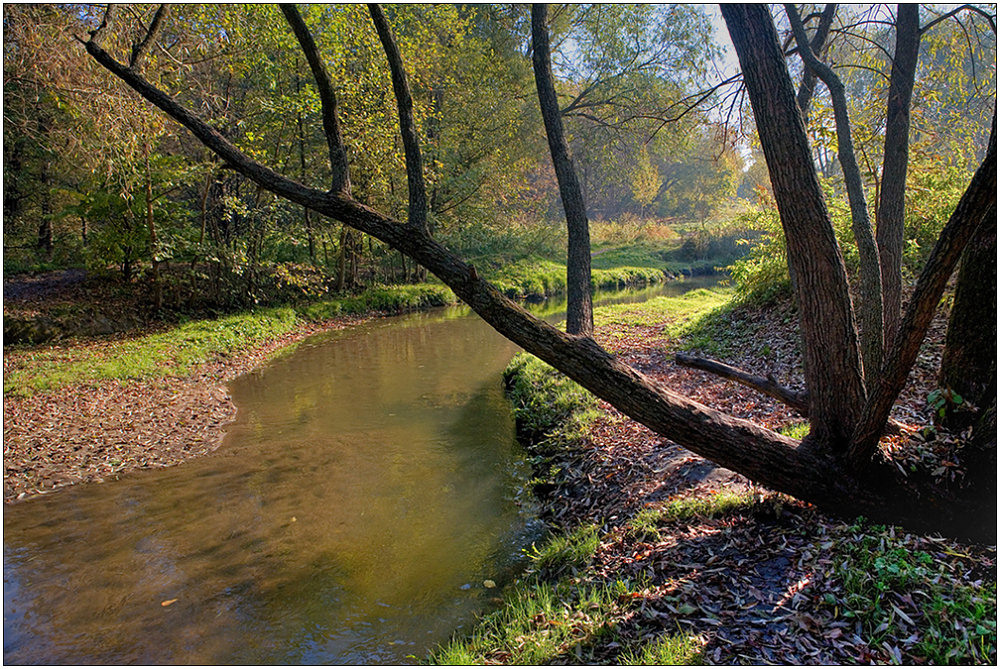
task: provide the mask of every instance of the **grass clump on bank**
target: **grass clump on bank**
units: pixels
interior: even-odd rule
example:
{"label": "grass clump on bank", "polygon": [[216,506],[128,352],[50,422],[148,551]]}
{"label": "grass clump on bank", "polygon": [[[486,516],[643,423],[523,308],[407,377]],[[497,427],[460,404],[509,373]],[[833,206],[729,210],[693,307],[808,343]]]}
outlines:
{"label": "grass clump on bank", "polygon": [[508,591],[500,608],[480,621],[474,633],[466,639],[452,641],[430,656],[429,663],[447,665],[480,665],[484,664],[537,665],[552,663],[560,660],[578,663],[592,661],[595,644],[608,641],[614,636],[620,606],[619,597],[630,592],[628,585],[620,582],[609,585],[573,583],[570,579],[553,583],[533,579],[514,586]]}
{"label": "grass clump on bank", "polygon": [[519,439],[526,444],[530,444],[530,450],[551,453],[567,448],[582,436],[597,414],[597,400],[594,396],[560,372],[530,354],[520,353],[514,357],[504,372],[503,376],[508,397],[512,403]]}
{"label": "grass clump on bank", "polygon": [[641,540],[659,540],[660,536],[659,526],[671,521],[689,521],[700,519],[716,518],[751,510],[758,504],[755,496],[749,492],[739,494],[722,491],[706,497],[679,497],[671,500],[661,507],[647,507],[640,510],[634,515],[629,524],[626,535],[631,538]]}
{"label": "grass clump on bank", "polygon": [[[609,663],[609,649],[619,649],[618,664],[634,664],[641,659],[660,664],[699,664],[704,640],[698,637],[679,634],[660,637],[655,643],[643,645],[627,638],[620,626],[625,613],[640,588],[628,581],[591,581],[571,575],[591,560],[599,545],[598,528],[589,524],[564,535],[556,535],[540,548],[529,550],[533,574],[507,590],[498,609],[481,619],[471,635],[454,639],[431,654],[428,659],[429,664],[452,665],[471,665],[494,664],[519,665]],[[555,574],[563,575],[554,581]]]}
{"label": "grass clump on bank", "polygon": [[117,380],[143,379],[182,375],[198,365],[219,357],[233,356],[290,333],[307,321],[320,321],[340,315],[377,311],[394,312],[450,304],[456,301],[451,291],[442,286],[423,284],[375,288],[359,295],[310,304],[297,310],[290,307],[277,307],[245,312],[219,318],[188,322],[153,334],[90,346],[52,347],[20,353],[5,372],[4,393],[13,396],[26,396],[75,384]]}

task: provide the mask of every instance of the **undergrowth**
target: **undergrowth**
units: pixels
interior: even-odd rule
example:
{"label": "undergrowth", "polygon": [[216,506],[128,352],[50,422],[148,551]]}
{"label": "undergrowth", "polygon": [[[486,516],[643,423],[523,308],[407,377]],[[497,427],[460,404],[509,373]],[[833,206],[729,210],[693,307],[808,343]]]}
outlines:
{"label": "undergrowth", "polygon": [[884,649],[896,663],[963,664],[996,664],[997,632],[996,580],[985,578],[968,581],[956,570],[969,568],[961,559],[971,557],[945,550],[934,556],[927,550],[917,550],[907,541],[912,538],[895,529],[859,522],[846,528],[835,558],[835,571],[843,584],[843,593],[824,595],[825,604],[838,615],[855,623],[870,646]]}
{"label": "undergrowth", "polygon": [[[566,265],[538,257],[533,257],[508,264],[490,273],[487,278],[504,294],[512,299],[537,301],[566,293]],[[614,290],[634,286],[641,286],[660,283],[666,280],[666,276],[660,267],[650,266],[627,266],[615,264],[592,270],[591,285],[594,290]]]}

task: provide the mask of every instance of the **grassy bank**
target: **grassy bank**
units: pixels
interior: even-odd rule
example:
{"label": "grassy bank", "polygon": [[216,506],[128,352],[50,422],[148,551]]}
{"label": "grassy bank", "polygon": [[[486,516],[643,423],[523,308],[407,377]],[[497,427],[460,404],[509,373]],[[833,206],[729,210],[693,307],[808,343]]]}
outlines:
{"label": "grassy bank", "polygon": [[[540,258],[530,258],[521,260],[501,268],[487,276],[501,292],[511,299],[520,300],[541,300],[549,297],[566,294],[566,265]],[[601,269],[593,268],[591,283],[594,290],[614,290],[632,286],[642,286],[660,283],[666,280],[667,276],[660,268],[650,267],[615,265]]]}
{"label": "grassy bank", "polygon": [[[618,453],[605,451],[593,435],[611,428],[620,440],[632,433],[585,390],[533,356],[518,355],[505,372],[505,384],[534,474],[532,484],[551,529],[548,540],[525,551],[530,563],[524,575],[507,588],[497,609],[484,617],[470,633],[454,639],[427,658],[433,664],[575,664],[802,663],[993,664],[996,660],[996,548],[969,546],[935,537],[913,535],[896,528],[835,521],[790,498],[755,489],[692,494],[684,491],[630,507],[619,500],[593,502]],[[657,298],[645,303],[597,308],[598,338],[611,347],[647,336],[653,322],[669,347],[729,353],[751,347],[752,328],[747,325],[746,307],[732,304],[732,291],[696,291],[678,298]],[[641,478],[639,458],[630,458],[626,476]],[[591,507],[580,514],[567,513],[567,504]],[[784,428],[802,437],[801,421]],[[668,476],[655,467],[648,475]]]}
{"label": "grassy bank", "polygon": [[147,379],[157,377],[182,375],[198,365],[215,358],[232,356],[287,334],[308,323],[322,321],[341,316],[374,312],[394,313],[457,303],[451,290],[439,285],[421,284],[373,288],[359,295],[316,302],[298,307],[281,307],[242,312],[217,319],[192,321],[158,332],[128,339],[93,342],[88,344],[19,350],[5,367],[4,393],[13,396],[24,396],[73,384],[94,383],[110,379]]}
{"label": "grassy bank", "polygon": [[[359,294],[277,307],[259,308],[218,317],[167,325],[159,332],[112,340],[100,339],[64,346],[19,347],[5,368],[4,393],[13,396],[25,396],[78,383],[96,383],[111,379],[139,379],[183,375],[197,365],[221,357],[232,356],[288,334],[305,324],[320,322],[343,316],[371,313],[397,313],[453,304],[458,301],[452,291],[439,283],[374,287]],[[565,265],[541,259],[530,259],[514,263],[493,272],[489,276],[505,294],[514,299],[540,300],[565,293]],[[665,281],[666,275],[656,267],[613,267],[593,271],[593,284],[597,291],[649,285]]]}

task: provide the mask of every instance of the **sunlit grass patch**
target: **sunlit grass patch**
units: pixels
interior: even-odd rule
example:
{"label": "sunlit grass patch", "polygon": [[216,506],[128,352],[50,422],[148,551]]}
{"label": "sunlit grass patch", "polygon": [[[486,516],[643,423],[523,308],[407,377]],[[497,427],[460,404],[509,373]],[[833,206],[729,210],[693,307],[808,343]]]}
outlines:
{"label": "sunlit grass patch", "polygon": [[782,427],[776,431],[780,434],[795,439],[800,440],[806,437],[809,433],[810,428],[808,421],[798,421]]}
{"label": "sunlit grass patch", "polygon": [[507,394],[512,403],[520,437],[523,442],[531,444],[538,450],[553,451],[569,445],[584,434],[597,415],[597,398],[564,375],[534,356],[522,353],[515,356],[504,372]]}
{"label": "sunlit grass patch", "polygon": [[581,568],[589,563],[600,546],[600,538],[597,527],[593,525],[583,525],[566,534],[558,534],[552,537],[540,547],[533,545],[524,552],[532,560],[532,569],[550,575]]}
{"label": "sunlit grass patch", "polygon": [[703,664],[703,653],[706,641],[703,637],[680,634],[675,634],[662,637],[654,642],[646,644],[637,649],[631,649],[619,655],[617,663],[623,666],[656,666],[699,665]]}
{"label": "sunlit grass patch", "polygon": [[18,353],[16,362],[5,372],[4,392],[16,396],[26,396],[36,392],[54,390],[67,385],[115,380],[129,380],[181,375],[198,365],[219,357],[232,356],[294,331],[305,320],[320,321],[344,314],[378,311],[392,312],[454,304],[457,300],[448,288],[434,283],[373,288],[359,295],[318,302],[295,309],[284,307],[261,309],[231,315],[220,318],[191,321],[156,333],[108,343],[102,342],[65,347],[46,347],[38,350]]}
{"label": "sunlit grass patch", "polygon": [[26,355],[17,368],[4,375],[4,392],[14,395],[29,395],[35,392],[55,389],[66,385],[114,379],[138,379],[179,374],[216,356],[228,355],[290,332],[298,323],[295,312],[287,308],[276,308],[225,317],[221,319],[190,322],[162,332],[113,343],[107,346],[81,347],[67,358],[65,350],[57,348],[46,349]]}
{"label": "sunlit grass patch", "polygon": [[750,510],[760,502],[752,492],[738,493],[724,491],[701,497],[679,497],[671,500],[660,506],[652,506],[641,509],[635,514],[629,523],[626,532],[627,537],[634,540],[656,541],[660,539],[660,525],[672,521],[688,521],[702,519],[716,518]]}
{"label": "sunlit grass patch", "polygon": [[471,637],[455,639],[432,654],[428,660],[433,664],[479,665],[484,664],[536,665],[558,662],[584,663],[591,659],[595,644],[609,641],[615,637],[621,597],[631,591],[629,585],[621,581],[610,584],[574,583],[568,579],[554,584],[531,579],[512,588],[506,595],[500,609],[482,619]]}
{"label": "sunlit grass patch", "polygon": [[658,323],[668,323],[668,335],[675,337],[687,331],[689,321],[724,305],[729,301],[733,290],[725,287],[698,288],[678,296],[660,296],[638,304],[624,304],[603,306],[595,309],[595,326],[631,326]]}
{"label": "sunlit grass patch", "polygon": [[[503,294],[513,299],[541,300],[553,296],[565,294],[567,290],[566,277],[567,265],[546,259],[534,257],[517,261],[489,273],[487,277]],[[624,265],[609,263],[602,269],[592,269],[591,286],[596,290],[614,290],[628,287],[653,284],[665,281],[666,275],[657,267]]]}

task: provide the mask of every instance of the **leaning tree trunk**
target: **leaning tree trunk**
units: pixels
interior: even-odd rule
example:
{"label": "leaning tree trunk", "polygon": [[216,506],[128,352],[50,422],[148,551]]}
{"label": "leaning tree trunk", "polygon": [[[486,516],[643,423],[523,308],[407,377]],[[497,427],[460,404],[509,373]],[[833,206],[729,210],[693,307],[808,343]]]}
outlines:
{"label": "leaning tree trunk", "polygon": [[981,409],[993,399],[985,395],[990,383],[991,370],[995,368],[997,356],[997,247],[996,242],[997,216],[995,207],[988,214],[968,244],[962,256],[940,369],[939,381],[941,385],[957,393],[964,399]]}
{"label": "leaning tree trunk", "polygon": [[896,46],[891,70],[886,115],[885,143],[881,184],[876,220],[877,224],[876,235],[881,273],[884,340],[886,351],[891,348],[899,329],[901,314],[901,274],[904,227],[905,192],[908,160],[910,109],[920,42],[919,9],[918,4],[899,4],[897,10],[896,33]]}
{"label": "leaning tree trunk", "polygon": [[532,4],[532,33],[533,65],[539,101],[566,219],[568,234],[567,269],[567,333],[589,335],[593,332],[593,319],[591,289],[591,268],[589,226],[582,193],[565,138],[551,67],[546,4]]}

